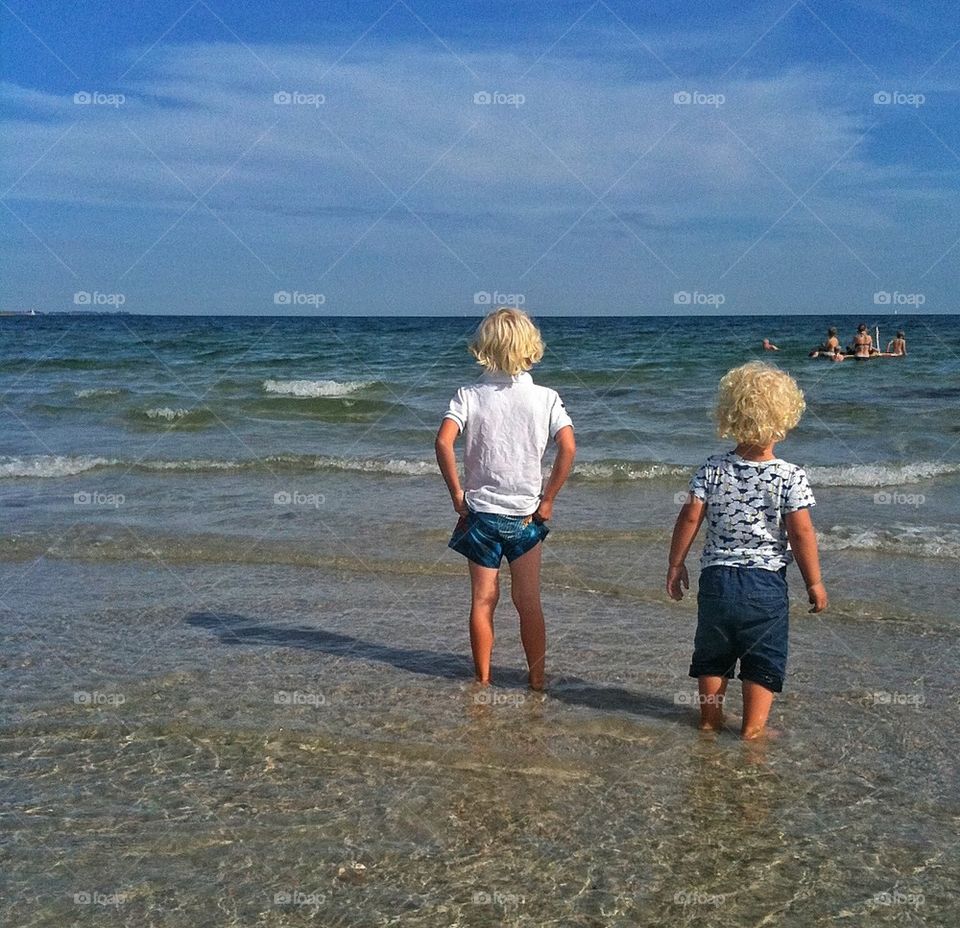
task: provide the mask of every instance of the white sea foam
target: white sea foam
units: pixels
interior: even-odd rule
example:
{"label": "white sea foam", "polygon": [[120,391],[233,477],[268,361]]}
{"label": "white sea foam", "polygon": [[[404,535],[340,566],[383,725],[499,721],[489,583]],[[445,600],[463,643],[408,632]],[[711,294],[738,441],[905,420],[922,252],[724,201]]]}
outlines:
{"label": "white sea foam", "polygon": [[943,462],[914,462],[900,465],[879,463],[867,464],[838,465],[821,467],[813,466],[805,468],[811,483],[815,486],[868,487],[898,486],[917,483],[945,475],[960,473],[960,464]]}
{"label": "white sea foam", "polygon": [[434,461],[419,460],[351,458],[328,456],[315,456],[287,454],[269,456],[263,459],[250,459],[241,461],[200,459],[172,461],[148,460],[139,463],[139,468],[150,470],[173,470],[194,471],[262,468],[268,470],[288,471],[293,470],[323,470],[408,476],[434,475],[440,473]]}
{"label": "white sea foam", "polygon": [[263,382],[263,388],[268,393],[290,396],[305,397],[335,397],[346,396],[374,385],[374,381],[349,381],[341,382],[334,380],[278,380],[268,379]]}
{"label": "white sea foam", "polygon": [[121,390],[112,388],[85,388],[75,391],[74,395],[79,398],[84,398],[102,396],[108,396],[119,395]]}
{"label": "white sea foam", "polygon": [[79,474],[103,466],[108,466],[119,463],[116,459],[110,459],[89,455],[39,455],[31,457],[0,456],[0,478],[21,477],[64,477]]}
{"label": "white sea foam", "polygon": [[692,473],[693,468],[652,462],[628,461],[600,461],[574,464],[573,476],[586,480],[602,481],[607,480],[641,480],[668,477],[687,476]]}
{"label": "white sea foam", "polygon": [[328,466],[334,469],[383,473],[404,476],[414,476],[440,473],[437,464],[432,461],[412,461],[399,459],[381,460],[357,459],[329,459]]}
{"label": "white sea foam", "polygon": [[[403,476],[436,475],[438,471],[435,461],[419,459],[319,456],[303,454],[278,454],[259,459],[192,459],[125,461],[92,455],[42,455],[31,457],[0,456],[0,477],[61,477],[81,473],[94,467],[124,465],[136,470],[197,472],[227,470],[273,469],[288,471],[323,470]],[[807,471],[814,486],[859,487],[902,486],[960,472],[960,465],[929,463],[904,465],[854,465],[850,467],[809,467]],[[693,471],[690,467],[643,461],[600,461],[578,463],[573,470],[575,478],[592,483],[686,478]],[[173,422],[191,414],[192,410],[163,407],[144,411],[151,419]],[[865,535],[862,541],[864,546],[874,543]]]}
{"label": "white sea foam", "polygon": [[242,462],[230,460],[196,459],[189,459],[185,460],[149,460],[138,462],[136,466],[142,469],[164,471],[162,470],[183,471],[228,470],[240,469],[245,466]]}
{"label": "white sea foam", "polygon": [[160,419],[168,421],[176,421],[190,415],[192,410],[185,408],[179,408],[162,407],[158,408],[152,408],[145,410],[145,415],[151,419]]}
{"label": "white sea foam", "polygon": [[951,525],[938,526],[910,525],[895,524],[885,529],[867,528],[851,526],[834,526],[817,534],[821,549],[834,551],[841,550],[875,551],[879,553],[931,558],[960,559],[960,527]]}

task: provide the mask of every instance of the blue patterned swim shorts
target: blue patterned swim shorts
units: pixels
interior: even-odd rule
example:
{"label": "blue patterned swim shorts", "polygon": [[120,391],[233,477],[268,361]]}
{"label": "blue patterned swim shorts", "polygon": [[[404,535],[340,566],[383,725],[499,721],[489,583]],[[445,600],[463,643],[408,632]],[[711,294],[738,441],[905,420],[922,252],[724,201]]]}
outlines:
{"label": "blue patterned swim shorts", "polygon": [[509,562],[526,553],[547,536],[549,529],[545,522],[535,520],[531,517],[516,517],[493,513],[476,512],[471,509],[467,515],[460,518],[447,546],[483,567],[498,568],[504,555]]}

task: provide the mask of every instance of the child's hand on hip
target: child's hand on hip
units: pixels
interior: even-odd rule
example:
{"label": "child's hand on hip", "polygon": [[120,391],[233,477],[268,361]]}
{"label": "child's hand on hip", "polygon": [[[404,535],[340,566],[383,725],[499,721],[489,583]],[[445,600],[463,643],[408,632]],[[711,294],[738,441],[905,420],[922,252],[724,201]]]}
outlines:
{"label": "child's hand on hip", "polygon": [[553,501],[551,500],[541,499],[538,507],[533,516],[534,519],[539,522],[547,521],[552,517]]}
{"label": "child's hand on hip", "polygon": [[689,579],[687,569],[684,563],[678,566],[669,566],[666,583],[666,589],[672,600],[679,601],[683,598],[683,589],[689,590]]}
{"label": "child's hand on hip", "polygon": [[469,513],[469,508],[466,501],[465,493],[461,493],[458,497],[455,498],[454,505],[454,510],[461,516],[467,516]]}

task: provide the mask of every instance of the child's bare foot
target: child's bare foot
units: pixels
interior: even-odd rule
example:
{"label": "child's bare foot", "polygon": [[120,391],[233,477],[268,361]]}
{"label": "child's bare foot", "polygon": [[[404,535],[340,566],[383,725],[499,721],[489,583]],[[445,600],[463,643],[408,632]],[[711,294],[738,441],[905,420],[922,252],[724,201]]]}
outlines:
{"label": "child's bare foot", "polygon": [[722,730],[724,726],[723,697],[709,697],[712,701],[701,700],[699,728],[701,731],[718,732]]}
{"label": "child's bare foot", "polygon": [[748,741],[759,741],[776,740],[782,736],[782,732],[778,729],[768,726],[764,726],[757,728],[743,728],[741,731],[741,740]]}

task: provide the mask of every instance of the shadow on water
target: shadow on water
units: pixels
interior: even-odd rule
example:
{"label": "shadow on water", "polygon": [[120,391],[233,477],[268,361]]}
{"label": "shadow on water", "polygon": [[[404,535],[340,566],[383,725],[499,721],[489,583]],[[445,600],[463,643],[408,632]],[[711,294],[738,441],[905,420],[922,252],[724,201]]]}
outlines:
{"label": "shadow on water", "polygon": [[[466,655],[382,644],[344,634],[306,626],[284,626],[263,624],[248,616],[226,612],[204,611],[187,614],[185,624],[214,632],[222,644],[241,644],[299,648],[367,661],[381,662],[412,673],[461,681],[473,678],[473,663]],[[690,720],[690,711],[660,696],[634,692],[621,687],[600,685],[574,676],[554,677],[548,688],[550,697],[572,704],[608,711],[619,711],[665,719]],[[526,674],[521,670],[494,665],[493,674],[497,687],[526,688]]]}

